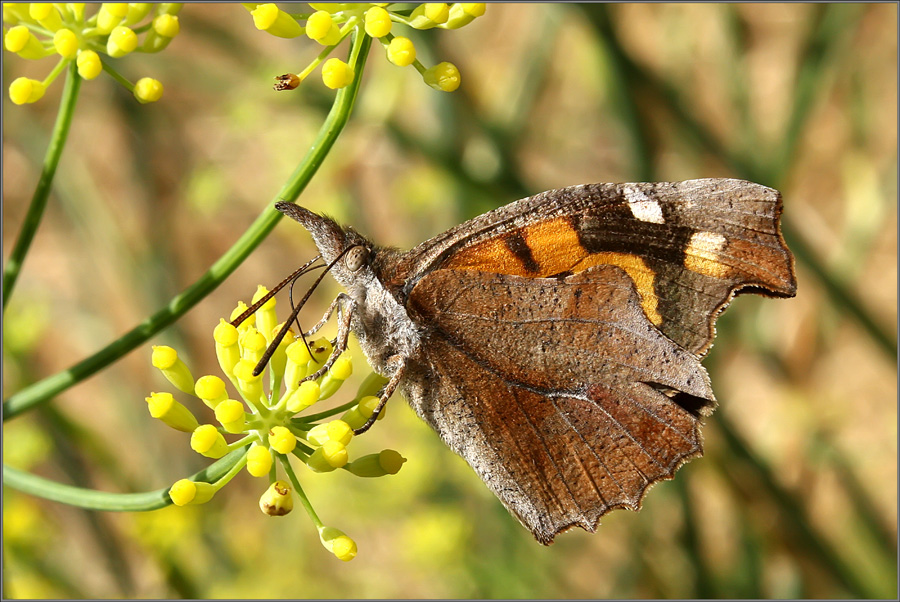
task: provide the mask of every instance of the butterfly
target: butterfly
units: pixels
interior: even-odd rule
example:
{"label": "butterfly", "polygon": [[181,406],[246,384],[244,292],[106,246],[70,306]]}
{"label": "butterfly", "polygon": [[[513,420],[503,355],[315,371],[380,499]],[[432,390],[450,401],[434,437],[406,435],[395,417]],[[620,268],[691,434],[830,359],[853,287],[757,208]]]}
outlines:
{"label": "butterfly", "polygon": [[511,513],[544,545],[574,526],[594,532],[602,515],[615,508],[639,509],[644,494],[654,482],[671,478],[682,463],[702,454],[701,422],[717,405],[708,376],[700,361],[713,343],[715,320],[736,294],[751,292],[774,297],[792,297],[797,292],[793,258],[780,232],[781,197],[777,190],[735,179],[700,179],[674,183],[589,184],[548,191],[485,213],[406,251],[376,245],[353,229],[291,203],[279,202],[275,207],[307,228],[334,278],[346,289],[332,304],[340,316],[335,358],[352,330],[374,370],[390,379],[381,394],[381,406],[397,388],[451,449],[465,459]]}

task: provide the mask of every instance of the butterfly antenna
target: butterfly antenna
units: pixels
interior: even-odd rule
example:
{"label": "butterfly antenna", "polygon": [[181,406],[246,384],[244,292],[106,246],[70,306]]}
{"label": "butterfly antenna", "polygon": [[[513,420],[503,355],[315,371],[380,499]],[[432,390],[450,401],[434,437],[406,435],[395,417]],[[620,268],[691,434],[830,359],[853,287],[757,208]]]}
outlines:
{"label": "butterfly antenna", "polygon": [[325,267],[324,265],[312,266],[312,264],[319,260],[322,256],[318,255],[309,261],[283,280],[265,295],[237,317],[230,322],[231,325],[237,327],[251,315],[253,314],[263,305],[285,286],[309,271]]}
{"label": "butterfly antenna", "polygon": [[[290,328],[290,324],[295,321],[300,310],[326,275],[343,256],[353,247],[351,246],[346,248],[329,264],[325,268],[308,290],[297,306],[295,306],[289,318],[276,336],[269,345],[264,354],[252,372],[253,376],[257,376],[261,374],[266,364],[275,350],[281,342]],[[303,273],[303,269],[313,262],[308,262],[308,264],[295,272],[296,276],[293,274],[279,284],[279,290],[289,283],[292,277],[295,278]],[[313,266],[310,270],[323,266]],[[258,301],[253,307],[261,305]]]}

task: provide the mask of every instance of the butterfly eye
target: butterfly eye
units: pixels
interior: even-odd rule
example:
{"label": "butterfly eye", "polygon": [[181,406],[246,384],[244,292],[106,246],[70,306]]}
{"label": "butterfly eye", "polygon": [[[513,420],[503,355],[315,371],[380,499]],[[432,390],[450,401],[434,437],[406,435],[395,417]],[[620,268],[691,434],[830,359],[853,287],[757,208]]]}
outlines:
{"label": "butterfly eye", "polygon": [[345,266],[352,272],[356,272],[365,264],[368,258],[369,252],[367,248],[363,246],[356,246],[349,250],[345,258]]}

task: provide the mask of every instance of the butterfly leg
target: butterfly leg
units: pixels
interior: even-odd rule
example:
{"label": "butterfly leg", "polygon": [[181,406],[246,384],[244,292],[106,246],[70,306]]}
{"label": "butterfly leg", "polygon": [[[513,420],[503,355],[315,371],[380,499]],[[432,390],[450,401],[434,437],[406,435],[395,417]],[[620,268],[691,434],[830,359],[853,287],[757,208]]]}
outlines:
{"label": "butterfly leg", "polygon": [[399,384],[406,371],[406,363],[399,356],[395,356],[398,361],[398,367],[394,372],[389,381],[380,392],[380,399],[378,404],[369,418],[362,426],[354,430],[354,435],[359,435],[369,430],[379,416],[385,405]]}
{"label": "butterfly leg", "polygon": [[350,327],[353,311],[354,302],[348,295],[341,293],[334,301],[320,324],[316,325],[316,329],[327,320],[336,308],[338,315],[338,333],[333,346],[332,352],[328,359],[319,370],[303,379],[305,381],[318,379],[330,369],[336,360],[346,349],[350,331]]}
{"label": "butterfly leg", "polygon": [[337,308],[340,317],[341,303],[350,302],[350,297],[345,293],[340,293],[333,301],[319,322],[313,326],[310,330],[304,333],[304,336],[312,336],[325,325]]}

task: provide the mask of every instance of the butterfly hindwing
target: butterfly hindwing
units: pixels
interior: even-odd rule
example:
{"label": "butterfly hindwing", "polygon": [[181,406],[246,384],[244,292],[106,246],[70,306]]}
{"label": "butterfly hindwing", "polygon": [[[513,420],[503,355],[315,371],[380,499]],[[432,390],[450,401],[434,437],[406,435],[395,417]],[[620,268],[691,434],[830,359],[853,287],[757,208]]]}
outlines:
{"label": "butterfly hindwing", "polygon": [[683,461],[700,453],[699,415],[715,404],[705,371],[694,356],[667,339],[643,316],[639,300],[627,276],[616,267],[603,265],[560,279],[539,279],[469,270],[436,270],[421,280],[411,294],[408,306],[414,321],[429,324],[429,339],[422,356],[411,363],[407,394],[416,410],[443,436],[448,445],[467,460],[507,506],[543,543],[549,543],[559,531],[577,525],[593,531],[601,514],[618,507],[637,509],[648,485],[671,476]]}

